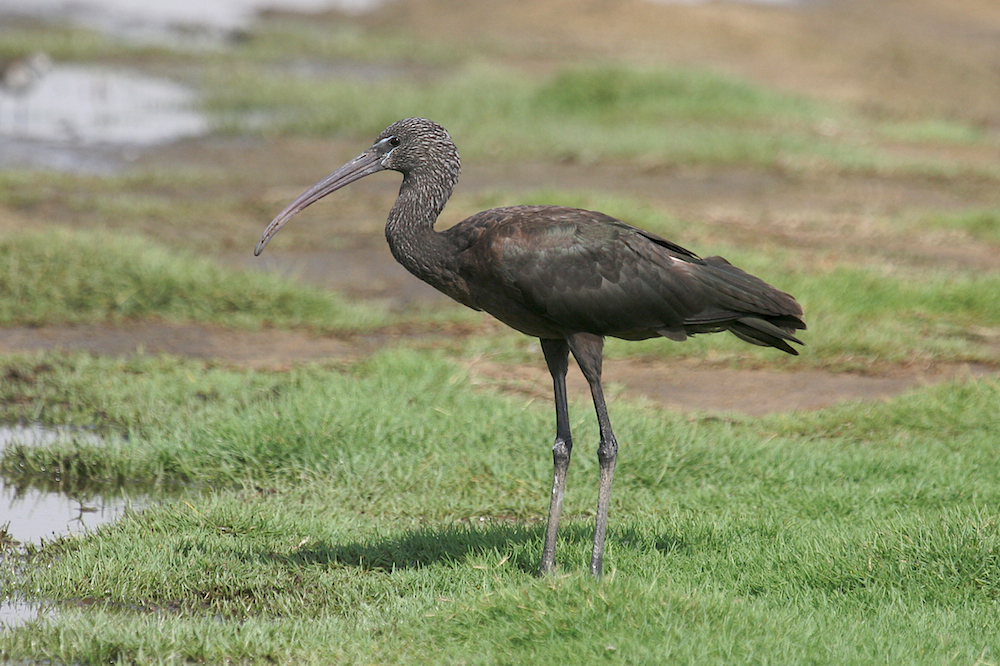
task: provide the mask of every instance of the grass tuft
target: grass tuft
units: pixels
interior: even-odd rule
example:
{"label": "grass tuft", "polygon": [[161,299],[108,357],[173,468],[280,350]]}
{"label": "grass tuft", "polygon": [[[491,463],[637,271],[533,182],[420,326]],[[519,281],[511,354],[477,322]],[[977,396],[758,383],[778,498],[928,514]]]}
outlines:
{"label": "grass tuft", "polygon": [[946,213],[940,212],[929,215],[923,220],[923,224],[945,230],[960,231],[977,240],[993,244],[1000,245],[1000,210],[993,209],[985,210],[972,210],[953,213]]}
{"label": "grass tuft", "polygon": [[360,328],[380,322],[380,313],[370,308],[353,307],[331,294],[270,275],[238,272],[222,268],[215,263],[186,253],[169,251],[141,238],[92,232],[51,231],[0,237],[0,324],[28,326],[58,323],[118,322],[154,318],[176,321],[205,321],[240,327],[285,326]]}

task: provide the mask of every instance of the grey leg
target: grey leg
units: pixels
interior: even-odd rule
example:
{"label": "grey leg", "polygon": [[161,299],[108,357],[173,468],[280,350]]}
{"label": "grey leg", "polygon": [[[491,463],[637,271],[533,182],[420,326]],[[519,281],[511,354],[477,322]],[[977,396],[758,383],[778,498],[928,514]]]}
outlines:
{"label": "grey leg", "polygon": [[600,443],[598,449],[600,473],[598,504],[593,547],[590,569],[593,576],[600,578],[602,573],[605,539],[607,528],[610,499],[618,447],[609,418],[601,384],[603,345],[603,337],[589,334],[575,334],[568,339],[570,348],[590,386],[600,430]]}
{"label": "grey leg", "polygon": [[565,379],[567,375],[569,346],[565,340],[551,340],[541,339],[541,345],[548,367],[553,379],[556,414],[556,436],[553,448],[554,474],[547,525],[541,560],[540,571],[541,575],[552,574],[554,570],[554,559],[558,524],[561,512],[566,483],[566,477],[571,455],[572,443],[569,420]]}

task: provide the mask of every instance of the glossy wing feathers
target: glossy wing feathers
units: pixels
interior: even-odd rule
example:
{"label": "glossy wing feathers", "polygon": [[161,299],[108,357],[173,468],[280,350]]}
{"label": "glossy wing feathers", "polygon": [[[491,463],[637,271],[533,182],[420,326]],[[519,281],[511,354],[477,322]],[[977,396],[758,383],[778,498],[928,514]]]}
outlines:
{"label": "glossy wing feathers", "polygon": [[464,269],[471,285],[491,285],[478,296],[480,306],[519,330],[541,336],[585,332],[629,339],[642,339],[659,335],[680,341],[693,334],[726,330],[751,343],[775,347],[792,354],[797,353],[787,342],[798,342],[792,331],[805,328],[801,309],[792,297],[717,257],[702,259],[678,245],[600,213],[560,207],[516,207],[486,211],[462,223],[452,232],[465,238]]}

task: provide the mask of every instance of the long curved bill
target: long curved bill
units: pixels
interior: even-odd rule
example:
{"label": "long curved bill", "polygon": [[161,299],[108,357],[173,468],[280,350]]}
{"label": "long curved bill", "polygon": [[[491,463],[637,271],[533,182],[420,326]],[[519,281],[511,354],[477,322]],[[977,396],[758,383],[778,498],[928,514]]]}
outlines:
{"label": "long curved bill", "polygon": [[268,242],[280,229],[284,224],[300,211],[329,194],[349,184],[366,176],[384,169],[381,163],[381,156],[374,150],[369,150],[355,158],[326,177],[299,196],[274,218],[265,230],[255,248],[254,255],[259,256]]}

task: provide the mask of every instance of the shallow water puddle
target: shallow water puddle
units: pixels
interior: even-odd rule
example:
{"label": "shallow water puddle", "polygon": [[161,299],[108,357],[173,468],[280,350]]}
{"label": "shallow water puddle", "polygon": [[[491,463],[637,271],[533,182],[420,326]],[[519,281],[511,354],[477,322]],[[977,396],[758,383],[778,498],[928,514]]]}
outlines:
{"label": "shallow water puddle", "polygon": [[[8,537],[22,543],[38,543],[42,540],[85,531],[119,518],[128,508],[136,505],[136,500],[118,495],[109,497],[99,495],[82,497],[58,491],[48,491],[32,487],[18,488],[7,484],[0,475],[0,526],[5,526]],[[33,426],[29,427],[0,427],[0,455],[5,447],[15,442],[34,445],[42,445],[61,440],[72,439],[100,442],[100,438],[93,434],[74,430],[55,430]]]}
{"label": "shallow water puddle", "polygon": [[31,621],[37,619],[46,614],[40,604],[20,600],[8,599],[0,600],[0,632],[4,629],[12,629]]}
{"label": "shallow water puddle", "polygon": [[[7,484],[5,479],[0,475],[0,526],[5,529],[7,538],[17,542],[37,544],[44,540],[81,532],[118,519],[128,508],[137,506],[137,500],[122,496],[107,497],[98,495],[81,497],[57,491],[47,491],[32,487],[18,488]],[[82,440],[93,443],[100,443],[101,439],[94,434],[76,430],[16,426],[12,427],[0,427],[0,456],[6,447],[14,443],[41,445],[68,439]],[[2,598],[0,602],[0,629],[16,627],[48,614],[43,604],[17,598]]]}
{"label": "shallow water puddle", "polygon": [[44,75],[29,92],[18,96],[0,95],[0,166],[33,166],[70,171],[106,172],[117,170],[138,157],[140,149],[206,133],[209,129],[208,118],[195,108],[197,97],[194,91],[173,81],[145,76],[135,72],[58,64]]}

